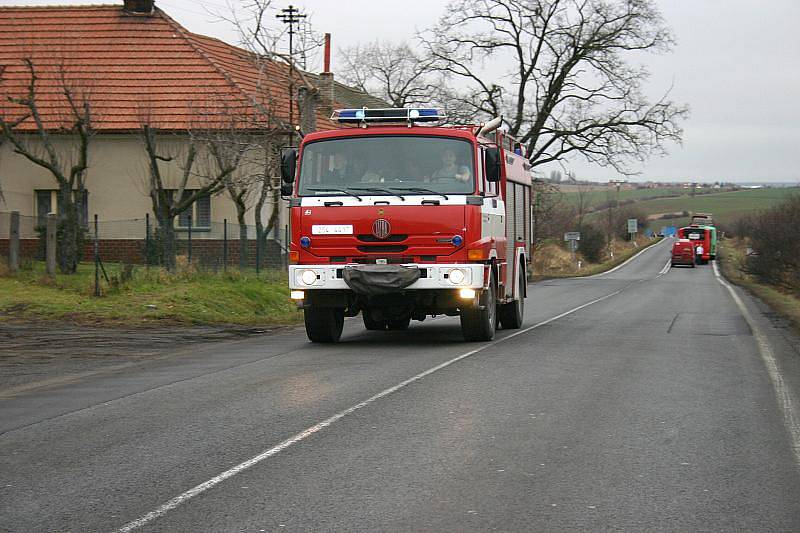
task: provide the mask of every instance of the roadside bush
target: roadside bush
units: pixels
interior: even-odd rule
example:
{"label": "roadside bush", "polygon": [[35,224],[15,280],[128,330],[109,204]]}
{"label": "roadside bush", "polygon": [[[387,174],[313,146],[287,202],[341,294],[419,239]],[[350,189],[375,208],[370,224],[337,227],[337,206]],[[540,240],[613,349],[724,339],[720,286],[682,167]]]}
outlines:
{"label": "roadside bush", "polygon": [[763,282],[771,284],[800,294],[800,241],[796,236],[796,228],[800,227],[800,195],[793,195],[785,201],[771,209],[754,216],[751,221],[744,223],[740,230],[745,231],[750,241],[754,254],[748,257],[746,264],[747,271]]}
{"label": "roadside bush", "polygon": [[635,218],[638,222],[639,231],[643,231],[648,221],[647,216],[641,208],[631,206],[627,206],[611,212],[607,218],[607,223],[611,225],[608,232],[611,236],[621,239],[627,240],[629,235],[627,231],[627,220]]}
{"label": "roadside bush", "polygon": [[581,229],[581,239],[579,242],[578,250],[586,260],[592,263],[598,263],[602,261],[602,256],[606,243],[605,235],[603,231],[595,225],[584,223]]}

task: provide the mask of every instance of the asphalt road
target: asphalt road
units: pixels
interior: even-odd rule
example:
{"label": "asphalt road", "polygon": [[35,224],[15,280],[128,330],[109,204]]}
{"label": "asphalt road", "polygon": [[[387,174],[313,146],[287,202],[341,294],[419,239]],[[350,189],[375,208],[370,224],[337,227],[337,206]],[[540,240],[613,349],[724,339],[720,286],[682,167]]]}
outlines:
{"label": "asphalt road", "polygon": [[348,321],[341,345],[310,345],[300,329],[229,342],[210,342],[159,357],[14,394],[0,395],[0,530],[15,531],[657,531],[800,531],[800,357],[798,341],[765,308],[736,289],[742,309],[709,265],[666,270],[668,242],[649,249],[618,270],[593,278],[549,281],[530,286],[523,330],[501,331],[492,343],[462,343],[457,319],[441,318],[413,324],[408,332],[366,332],[357,320]]}

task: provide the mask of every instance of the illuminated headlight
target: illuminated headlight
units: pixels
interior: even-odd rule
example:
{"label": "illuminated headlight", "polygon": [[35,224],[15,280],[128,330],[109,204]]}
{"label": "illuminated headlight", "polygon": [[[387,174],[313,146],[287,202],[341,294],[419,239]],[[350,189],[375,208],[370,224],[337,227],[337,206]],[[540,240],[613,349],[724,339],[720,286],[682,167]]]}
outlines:
{"label": "illuminated headlight", "polygon": [[316,282],[317,276],[316,272],[312,270],[303,270],[299,276],[300,282],[305,285],[312,285]]}
{"label": "illuminated headlight", "polygon": [[459,297],[462,299],[472,299],[476,296],[476,292],[474,289],[466,288],[464,289],[460,289],[459,293]]}
{"label": "illuminated headlight", "polygon": [[456,268],[452,268],[448,274],[448,278],[450,282],[457,285],[461,284],[465,281],[466,277],[466,273],[462,269]]}
{"label": "illuminated headlight", "polygon": [[303,300],[304,298],[304,291],[298,290],[292,290],[290,293],[290,298],[293,300]]}

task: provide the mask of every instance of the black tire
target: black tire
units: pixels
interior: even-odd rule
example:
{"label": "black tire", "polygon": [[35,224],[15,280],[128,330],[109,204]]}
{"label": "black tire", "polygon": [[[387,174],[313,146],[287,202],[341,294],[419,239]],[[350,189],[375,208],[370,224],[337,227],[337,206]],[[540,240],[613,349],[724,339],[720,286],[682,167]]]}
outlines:
{"label": "black tire", "polygon": [[367,330],[374,331],[386,330],[387,326],[387,321],[373,319],[370,311],[365,308],[362,312],[362,316],[364,325]]}
{"label": "black tire", "polygon": [[488,289],[482,292],[479,300],[480,306],[473,308],[466,308],[461,310],[460,319],[463,337],[467,341],[490,341],[494,336],[497,324],[496,284],[494,274],[492,271]]}
{"label": "black tire", "polygon": [[520,271],[519,288],[518,292],[520,299],[502,305],[498,310],[498,317],[500,325],[504,329],[518,329],[522,326],[524,315],[524,302],[525,280],[525,273]]}
{"label": "black tire", "polygon": [[312,308],[304,309],[304,316],[305,326],[308,338],[313,342],[318,343],[335,343],[339,341],[343,329],[344,317],[344,309],[338,308]]}
{"label": "black tire", "polygon": [[389,330],[402,331],[407,330],[410,324],[411,319],[412,318],[408,317],[404,319],[391,320],[387,321],[388,328]]}

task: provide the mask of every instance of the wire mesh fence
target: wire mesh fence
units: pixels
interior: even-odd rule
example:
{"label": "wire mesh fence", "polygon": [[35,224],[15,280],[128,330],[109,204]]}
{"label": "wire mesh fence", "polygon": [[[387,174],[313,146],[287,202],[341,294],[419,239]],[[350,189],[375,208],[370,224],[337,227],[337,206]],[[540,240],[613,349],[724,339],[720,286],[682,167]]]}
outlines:
{"label": "wire mesh fence", "polygon": [[[80,261],[93,262],[96,256],[101,262],[117,262],[150,266],[162,266],[165,258],[164,251],[169,246],[165,239],[174,238],[175,255],[179,264],[187,264],[216,271],[230,268],[253,269],[285,269],[287,261],[286,231],[275,227],[261,239],[257,239],[257,228],[253,225],[241,225],[224,220],[220,222],[205,222],[202,226],[192,222],[190,218],[181,220],[176,217],[172,232],[167,232],[160,228],[153,217],[146,215],[140,218],[121,220],[90,220],[84,227]],[[31,216],[18,215],[18,255],[21,261],[44,260],[45,250],[46,220]],[[0,211],[0,256],[10,255],[12,224],[12,213]]]}

